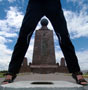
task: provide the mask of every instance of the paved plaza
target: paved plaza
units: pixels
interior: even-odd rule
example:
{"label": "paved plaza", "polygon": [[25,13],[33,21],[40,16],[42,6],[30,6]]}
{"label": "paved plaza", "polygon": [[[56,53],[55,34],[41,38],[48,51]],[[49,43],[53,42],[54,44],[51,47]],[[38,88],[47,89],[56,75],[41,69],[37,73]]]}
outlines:
{"label": "paved plaza", "polygon": [[[47,74],[36,74],[30,73],[27,73],[23,74],[19,74],[15,80],[15,82],[24,81],[42,81],[40,80],[45,81],[65,81],[70,82],[75,84],[75,80],[71,77],[71,75],[63,73]],[[84,90],[88,90],[88,86],[84,86]],[[1,81],[5,80],[3,79],[5,78],[0,78],[0,84],[1,82]],[[87,77],[86,80],[88,81]]]}

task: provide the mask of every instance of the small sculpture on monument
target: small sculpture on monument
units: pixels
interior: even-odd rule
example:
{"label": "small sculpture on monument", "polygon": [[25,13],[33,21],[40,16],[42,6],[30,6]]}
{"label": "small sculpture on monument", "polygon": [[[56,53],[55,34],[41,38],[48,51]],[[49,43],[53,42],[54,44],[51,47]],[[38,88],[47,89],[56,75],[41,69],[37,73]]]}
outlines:
{"label": "small sculpture on monument", "polygon": [[46,26],[46,28],[48,24],[48,20],[45,18],[44,17],[41,21],[41,25],[44,26]]}

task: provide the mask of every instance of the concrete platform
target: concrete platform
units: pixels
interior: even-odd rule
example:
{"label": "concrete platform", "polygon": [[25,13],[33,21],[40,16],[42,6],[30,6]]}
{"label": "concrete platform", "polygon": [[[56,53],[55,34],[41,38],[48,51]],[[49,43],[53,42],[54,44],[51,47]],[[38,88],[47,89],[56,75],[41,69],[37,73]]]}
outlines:
{"label": "concrete platform", "polygon": [[46,81],[42,80],[44,81],[23,81],[15,82],[10,84],[2,85],[0,86],[0,90],[84,90],[83,86],[76,84],[64,81]]}

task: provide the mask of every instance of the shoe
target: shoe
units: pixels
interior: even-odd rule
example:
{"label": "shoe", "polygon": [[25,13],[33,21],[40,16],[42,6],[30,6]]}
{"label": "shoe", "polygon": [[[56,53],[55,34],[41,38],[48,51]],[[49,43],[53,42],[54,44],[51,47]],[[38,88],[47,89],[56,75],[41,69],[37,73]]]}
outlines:
{"label": "shoe", "polygon": [[[88,83],[83,77],[82,75],[84,74],[81,72],[74,72],[76,73],[72,73],[73,80],[74,79],[75,79],[77,84],[84,85],[88,85]],[[79,78],[76,76],[81,75],[82,77],[81,79],[77,79]],[[82,84],[82,82],[86,82],[86,84]]]}
{"label": "shoe", "polygon": [[3,75],[5,76],[9,76],[7,75],[13,76],[9,79],[6,78],[2,83],[2,84],[6,84],[14,82],[14,78],[15,79],[17,75],[11,73],[7,73]]}

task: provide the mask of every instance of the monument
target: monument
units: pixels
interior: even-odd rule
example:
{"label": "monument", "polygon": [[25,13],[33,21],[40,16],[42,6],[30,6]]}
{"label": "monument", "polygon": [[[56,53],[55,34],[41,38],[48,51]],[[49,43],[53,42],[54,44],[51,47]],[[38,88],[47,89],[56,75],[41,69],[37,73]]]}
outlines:
{"label": "monument", "polygon": [[65,63],[65,59],[63,58],[61,58],[60,63],[61,64],[57,63],[56,62],[55,54],[54,45],[53,30],[49,30],[47,27],[48,23],[48,20],[46,19],[42,19],[41,22],[42,27],[38,30],[36,30],[35,35],[34,48],[33,53],[32,64],[31,62],[28,66],[27,62],[27,58],[24,58],[24,60],[22,66],[20,70],[20,72],[26,72],[41,73],[45,73],[43,74],[51,73],[60,72],[64,72],[64,73],[68,72],[68,70]]}
{"label": "monument", "polygon": [[54,47],[53,32],[54,31],[50,30],[47,28],[48,22],[46,19],[42,19],[41,21],[41,25],[42,25],[41,29],[37,30],[36,29],[35,36],[34,49],[33,54],[33,58],[32,63],[30,67],[32,71],[33,72],[37,72],[46,73],[55,72],[58,66],[56,65],[55,52]]}
{"label": "monument", "polygon": [[47,27],[48,23],[48,20],[46,19],[42,19],[41,22],[42,27],[38,30],[36,30],[35,35],[35,39],[34,46],[33,55],[32,64],[30,66],[32,72],[41,73],[54,73],[58,71],[59,71],[58,68],[59,67],[56,63],[55,53],[54,46],[54,45],[53,30],[49,30]]}
{"label": "monument", "polygon": [[47,27],[48,23],[49,22],[45,19],[44,18],[41,22],[42,28],[41,29],[36,31],[35,36],[34,51],[33,55],[33,59],[32,64],[35,65],[55,65],[56,63],[55,55],[54,44],[53,35],[53,31],[48,29]]}

